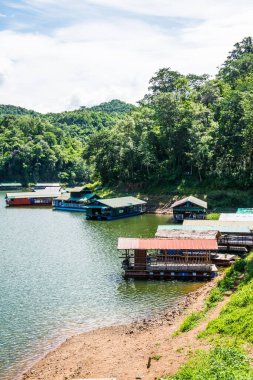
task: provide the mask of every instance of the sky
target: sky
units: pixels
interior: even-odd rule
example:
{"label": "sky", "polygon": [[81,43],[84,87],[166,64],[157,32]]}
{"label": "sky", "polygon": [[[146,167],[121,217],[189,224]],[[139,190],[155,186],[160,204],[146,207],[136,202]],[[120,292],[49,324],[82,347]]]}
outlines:
{"label": "sky", "polygon": [[28,108],[41,112],[60,112],[66,110],[77,109],[81,106],[89,106],[114,99],[119,99],[133,103],[143,98],[148,89],[148,81],[160,68],[167,67],[185,74],[189,73],[214,75],[232,49],[234,44],[247,36],[253,36],[253,0],[59,0],[0,0],[0,104],[11,104]]}

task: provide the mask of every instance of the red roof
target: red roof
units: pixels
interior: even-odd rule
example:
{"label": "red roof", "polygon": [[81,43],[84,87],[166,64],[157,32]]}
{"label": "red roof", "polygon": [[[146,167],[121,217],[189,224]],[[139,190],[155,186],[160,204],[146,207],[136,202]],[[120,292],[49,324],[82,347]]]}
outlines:
{"label": "red roof", "polygon": [[118,238],[118,249],[138,249],[142,250],[155,249],[173,249],[198,250],[217,250],[218,248],[216,239],[161,239],[157,238],[149,239],[127,238]]}

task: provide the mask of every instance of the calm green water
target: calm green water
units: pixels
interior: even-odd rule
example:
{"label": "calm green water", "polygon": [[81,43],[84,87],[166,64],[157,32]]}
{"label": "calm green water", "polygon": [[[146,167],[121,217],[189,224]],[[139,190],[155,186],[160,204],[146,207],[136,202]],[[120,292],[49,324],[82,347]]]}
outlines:
{"label": "calm green water", "polygon": [[24,370],[31,361],[39,357],[67,337],[74,334],[101,326],[124,322],[150,315],[178,302],[184,295],[201,285],[194,283],[139,281],[127,280],[122,279],[121,260],[116,248],[118,236],[153,236],[158,224],[170,222],[166,216],[147,215],[109,222],[85,221],[85,214],[56,211],[40,208],[5,208],[4,195],[0,193],[0,365],[0,380],[13,380],[17,374]]}

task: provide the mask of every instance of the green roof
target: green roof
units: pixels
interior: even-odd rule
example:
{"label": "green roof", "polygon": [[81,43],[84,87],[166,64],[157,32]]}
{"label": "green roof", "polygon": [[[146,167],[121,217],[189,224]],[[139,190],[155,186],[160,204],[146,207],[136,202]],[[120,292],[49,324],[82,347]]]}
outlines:
{"label": "green roof", "polygon": [[238,208],[236,213],[239,214],[253,214],[253,208]]}
{"label": "green roof", "polygon": [[139,205],[146,204],[146,202],[134,197],[130,196],[126,197],[123,197],[107,199],[102,199],[98,200],[99,203],[108,207],[113,208],[118,208],[131,206],[135,206]]}
{"label": "green roof", "polygon": [[92,193],[83,194],[80,196],[73,196],[71,197],[69,193],[67,195],[66,193],[61,195],[57,198],[57,200],[74,201],[80,201],[84,200],[85,201],[90,199],[96,196],[96,194]]}

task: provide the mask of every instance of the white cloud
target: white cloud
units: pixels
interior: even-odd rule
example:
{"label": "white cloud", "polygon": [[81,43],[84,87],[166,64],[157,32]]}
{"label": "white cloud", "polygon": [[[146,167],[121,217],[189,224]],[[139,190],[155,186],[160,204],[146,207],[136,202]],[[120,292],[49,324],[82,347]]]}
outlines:
{"label": "white cloud", "polygon": [[[137,18],[121,17],[106,19],[93,19],[63,28],[59,28],[47,35],[32,33],[21,33],[8,30],[0,32],[0,44],[1,48],[0,61],[0,103],[19,105],[45,112],[50,111],[59,111],[97,103],[115,98],[133,102],[141,99],[147,90],[149,78],[160,68],[167,67],[186,73],[190,72],[201,73],[216,73],[216,67],[222,63],[234,43],[249,35],[253,35],[252,18],[253,14],[251,2],[243,0],[237,6],[234,0],[212,1],[216,8],[205,0],[189,1],[145,0],[146,7],[142,6],[144,1],[89,0],[89,3],[101,3],[136,12],[157,15],[161,14],[169,16],[176,15],[186,15],[187,8],[191,17],[199,17],[203,20],[191,27],[185,27],[171,33],[164,27],[148,23]],[[48,6],[52,4],[63,7],[69,6],[65,0],[46,0]],[[42,6],[45,0],[32,0],[33,5]],[[74,1],[76,8],[80,1]],[[202,5],[198,10],[196,4]]]}

